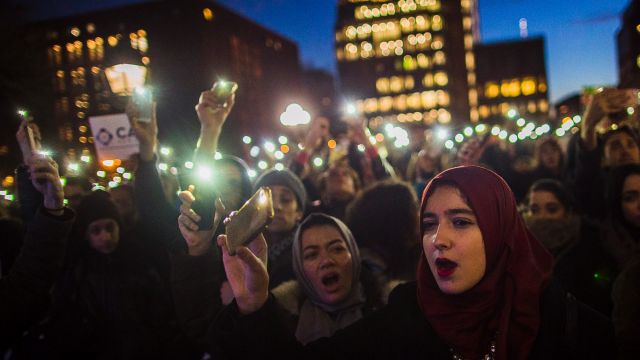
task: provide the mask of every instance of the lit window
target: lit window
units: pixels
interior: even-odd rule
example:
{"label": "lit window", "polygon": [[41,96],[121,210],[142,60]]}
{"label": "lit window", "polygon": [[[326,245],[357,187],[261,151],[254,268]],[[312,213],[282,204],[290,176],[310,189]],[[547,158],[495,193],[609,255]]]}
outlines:
{"label": "lit window", "polygon": [[433,87],[434,83],[433,74],[429,73],[426,73],[423,78],[422,83],[424,87],[429,88]]}
{"label": "lit window", "polygon": [[439,15],[434,15],[432,18],[432,22],[431,26],[432,30],[437,31],[438,31],[442,30],[443,26],[443,24],[442,17]]}
{"label": "lit window", "polygon": [[637,60],[637,65],[640,69],[640,55],[638,55]]}
{"label": "lit window", "polygon": [[538,105],[538,109],[539,107],[540,112],[545,112],[545,113],[549,111],[549,105],[547,101],[543,99],[544,100],[539,100]]}
{"label": "lit window", "polygon": [[80,34],[80,29],[76,27],[72,27],[74,28],[71,28],[70,33],[72,35],[75,37],[78,37]]}
{"label": "lit window", "polygon": [[448,106],[450,103],[450,98],[448,92],[447,92],[443,90],[437,90],[436,93],[437,102],[439,106]]}
{"label": "lit window", "polygon": [[388,93],[389,91],[389,79],[387,78],[379,78],[376,82],[376,88],[379,93]]}
{"label": "lit window", "polygon": [[448,83],[448,77],[446,73],[444,72],[436,72],[434,75],[434,81],[437,85],[442,86],[446,86]]}
{"label": "lit window", "polygon": [[477,90],[474,89],[470,89],[469,92],[469,100],[470,106],[474,107],[478,105],[478,94]]}
{"label": "lit window", "polygon": [[346,28],[345,34],[348,39],[355,39],[355,38],[357,34],[356,29],[354,26],[350,26]]}
{"label": "lit window", "polygon": [[526,96],[534,94],[536,91],[536,82],[535,78],[529,77],[528,78],[524,78],[521,84],[521,89],[522,95]]}
{"label": "lit window", "polygon": [[87,127],[84,125],[80,125],[82,126],[79,126],[78,130],[82,133],[86,133],[87,131]]}
{"label": "lit window", "polygon": [[80,138],[79,136],[79,142],[84,144],[85,143],[87,142],[87,138],[85,136],[81,136]]}
{"label": "lit window", "polygon": [[521,87],[520,82],[518,79],[514,79],[509,83],[509,87],[510,91],[509,91],[511,96],[514,97],[520,96],[521,92]]}
{"label": "lit window", "polygon": [[471,30],[472,26],[472,22],[471,17],[465,16],[463,19],[463,28],[466,30]]}
{"label": "lit window", "polygon": [[534,113],[538,110],[537,109],[535,101],[529,101],[527,104],[527,111],[530,113]]}
{"label": "lit window", "polygon": [[206,21],[212,21],[214,17],[213,12],[210,8],[204,8],[202,11],[203,16]]}
{"label": "lit window", "polygon": [[432,43],[431,44],[431,48],[434,50],[439,50],[443,48],[444,42],[442,36],[435,36]]}
{"label": "lit window", "polygon": [[471,0],[461,0],[461,6],[463,10],[469,11],[471,6]]}
{"label": "lit window", "polygon": [[393,98],[389,96],[384,97],[380,98],[379,104],[379,108],[380,112],[387,112],[391,110],[393,106]]}
{"label": "lit window", "polygon": [[118,43],[118,39],[114,36],[109,36],[108,39],[108,43],[111,47],[115,47]]}
{"label": "lit window", "polygon": [[470,112],[470,118],[473,123],[474,121],[474,123],[479,121],[479,113],[477,108],[472,108]]}
{"label": "lit window", "polygon": [[421,15],[416,17],[416,27],[418,31],[424,31],[429,29],[429,25],[430,25],[426,18],[423,16]]}
{"label": "lit window", "polygon": [[439,51],[435,52],[433,59],[434,64],[439,65],[444,65],[446,61],[446,57],[444,52],[442,51]]}
{"label": "lit window", "polygon": [[637,32],[640,32],[640,25],[639,23],[636,27]]}
{"label": "lit window", "polygon": [[475,86],[476,84],[476,74],[472,72],[469,72],[467,75],[468,85],[471,86]]}
{"label": "lit window", "polygon": [[429,57],[422,53],[421,53],[417,55],[417,62],[419,67],[424,69],[430,67],[430,61]]}
{"label": "lit window", "polygon": [[417,68],[417,64],[413,56],[409,55],[405,55],[403,58],[403,67],[405,71],[412,71],[416,69]]}
{"label": "lit window", "polygon": [[368,98],[370,99],[366,99],[364,103],[364,108],[365,112],[369,113],[373,113],[378,111],[378,100],[375,98]]}
{"label": "lit window", "polygon": [[[485,84],[485,97],[490,98],[495,98],[500,95],[500,90],[499,85],[493,82],[489,82]],[[482,112],[481,110],[481,114],[482,116]]]}
{"label": "lit window", "polygon": [[394,108],[399,111],[405,111],[407,107],[406,100],[406,95],[398,95],[400,96],[396,96],[394,102]]}
{"label": "lit window", "polygon": [[435,91],[424,91],[421,93],[421,97],[422,107],[425,109],[430,109],[434,108],[437,104],[437,100],[436,93]]}
{"label": "lit window", "polygon": [[544,80],[545,79],[540,79],[538,85],[538,92],[539,92],[543,93],[547,91],[547,86]]}
{"label": "lit window", "polygon": [[405,78],[404,85],[405,89],[410,90],[414,88],[415,84],[413,76],[409,75],[408,74]]}
{"label": "lit window", "polygon": [[148,49],[148,42],[146,37],[142,37],[138,39],[138,48],[141,52],[146,53]]}
{"label": "lit window", "polygon": [[421,108],[421,100],[420,93],[413,93],[407,97],[407,104],[408,108],[415,110],[417,110]]}
{"label": "lit window", "polygon": [[86,25],[86,29],[89,34],[91,34],[95,32],[95,24],[91,23],[89,23]]}
{"label": "lit window", "polygon": [[439,109],[438,112],[438,122],[442,124],[446,124],[450,122],[451,120],[451,116],[450,112],[445,109]]}
{"label": "lit window", "polygon": [[473,46],[473,36],[471,35],[465,35],[464,38],[464,43],[465,49],[470,50]]}
{"label": "lit window", "polygon": [[465,55],[465,60],[466,66],[468,70],[472,70],[475,69],[475,60],[474,56],[472,52],[467,52]]}
{"label": "lit window", "polygon": [[490,116],[490,111],[488,107],[489,106],[483,105],[479,107],[479,114],[481,118],[486,118]]}
{"label": "lit window", "polygon": [[144,65],[148,65],[150,62],[150,58],[146,56],[144,58],[143,56],[141,60]]}
{"label": "lit window", "polygon": [[403,79],[397,76],[392,76],[390,79],[390,88],[391,92],[399,92],[403,90]]}

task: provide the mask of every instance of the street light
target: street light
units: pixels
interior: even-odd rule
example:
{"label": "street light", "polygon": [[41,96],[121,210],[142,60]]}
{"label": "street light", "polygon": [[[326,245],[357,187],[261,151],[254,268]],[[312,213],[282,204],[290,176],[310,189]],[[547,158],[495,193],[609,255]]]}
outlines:
{"label": "street light", "polygon": [[107,66],[104,71],[107,80],[111,90],[115,94],[121,96],[130,96],[136,88],[144,86],[147,76],[148,71],[141,61],[140,54],[133,49],[127,46],[111,49],[112,56],[107,58],[104,62]]}

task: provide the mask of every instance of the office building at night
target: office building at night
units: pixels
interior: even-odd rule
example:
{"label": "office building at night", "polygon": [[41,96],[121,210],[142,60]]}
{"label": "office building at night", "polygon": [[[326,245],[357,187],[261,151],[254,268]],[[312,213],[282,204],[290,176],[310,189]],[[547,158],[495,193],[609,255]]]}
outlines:
{"label": "office building at night", "polygon": [[617,35],[617,44],[619,73],[619,86],[622,88],[640,88],[640,0],[632,0],[629,5],[623,13],[621,27]]}
{"label": "office building at night", "polygon": [[505,118],[517,115],[528,120],[546,121],[549,114],[548,87],[545,61],[544,38],[530,38],[490,44],[479,44],[476,48],[476,60],[477,90],[479,97],[479,117],[482,122],[495,123],[502,122]]}
{"label": "office building at night", "polygon": [[52,84],[52,99],[49,110],[39,112],[52,115],[45,120],[55,122],[62,147],[72,160],[92,152],[92,138],[87,119],[92,115],[120,112],[103,74],[106,59],[124,49],[133,50],[149,70],[149,81],[158,102],[158,115],[161,141],[186,154],[193,149],[200,127],[194,108],[201,91],[210,88],[217,79],[233,80],[239,84],[235,107],[224,127],[221,143],[221,151],[242,155],[241,136],[265,137],[278,134],[279,116],[288,103],[295,102],[302,84],[297,46],[291,41],[211,1],[197,0],[161,1],[138,4],[28,25],[35,40],[45,43],[46,68]]}
{"label": "office building at night", "polygon": [[349,100],[355,101],[359,109],[370,121],[370,127],[375,128],[385,123],[406,123],[410,128],[421,129],[436,124],[446,124],[461,125],[478,119],[474,48],[478,35],[477,4],[475,0],[416,0],[382,1],[340,0],[338,4],[338,14],[335,32],[335,48],[342,93]]}

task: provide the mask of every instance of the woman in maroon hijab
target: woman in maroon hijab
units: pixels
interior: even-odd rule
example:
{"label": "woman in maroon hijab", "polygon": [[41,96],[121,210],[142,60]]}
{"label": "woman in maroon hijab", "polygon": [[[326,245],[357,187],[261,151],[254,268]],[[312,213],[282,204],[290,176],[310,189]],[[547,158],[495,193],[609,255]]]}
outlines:
{"label": "woman in maroon hijab", "polygon": [[[489,170],[474,165],[445,170],[430,182],[423,195],[420,212],[423,253],[417,272],[417,282],[398,286],[393,292],[386,307],[327,338],[302,346],[289,337],[277,319],[278,305],[268,293],[268,280],[263,259],[265,241],[260,237],[233,257],[228,256],[223,248],[225,266],[236,300],[221,314],[211,330],[215,350],[232,358],[248,355],[253,352],[287,358],[301,357],[323,359],[336,358],[421,359],[608,359],[616,356],[612,327],[607,319],[578,302],[551,279],[552,257],[527,230],[516,208],[514,197],[504,180]],[[218,241],[224,249],[224,237]]]}

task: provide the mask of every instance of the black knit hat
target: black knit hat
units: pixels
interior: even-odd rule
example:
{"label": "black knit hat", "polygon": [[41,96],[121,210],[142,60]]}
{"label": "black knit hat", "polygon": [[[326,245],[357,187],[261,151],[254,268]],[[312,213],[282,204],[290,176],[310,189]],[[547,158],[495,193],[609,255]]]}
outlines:
{"label": "black knit hat", "polygon": [[292,172],[286,169],[281,170],[271,169],[262,174],[256,181],[254,185],[254,192],[259,188],[263,186],[281,185],[290,189],[296,197],[300,209],[303,213],[306,207],[307,197],[306,191],[304,186],[300,179]]}
{"label": "black knit hat", "polygon": [[111,198],[109,193],[101,190],[97,190],[84,197],[76,210],[77,216],[77,224],[80,234],[85,234],[89,225],[94,221],[105,218],[115,220],[121,228],[122,226],[122,222],[117,207]]}

